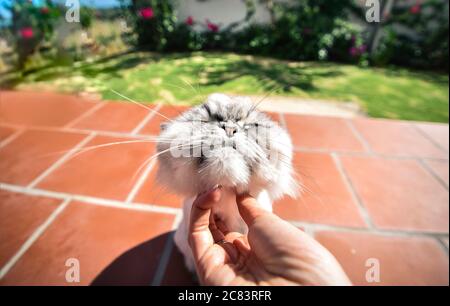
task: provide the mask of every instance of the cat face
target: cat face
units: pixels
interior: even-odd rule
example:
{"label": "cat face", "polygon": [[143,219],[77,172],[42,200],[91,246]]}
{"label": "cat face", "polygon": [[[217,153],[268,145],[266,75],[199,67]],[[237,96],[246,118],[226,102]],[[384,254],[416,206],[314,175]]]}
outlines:
{"label": "cat face", "polygon": [[257,110],[250,100],[242,97],[231,97],[221,94],[211,94],[203,104],[192,108],[173,120],[163,124],[157,147],[159,163],[158,177],[161,182],[181,194],[192,196],[220,184],[226,187],[236,188],[238,192],[246,191],[256,195],[263,189],[267,190],[272,199],[278,198],[284,194],[295,195],[295,182],[292,178],[292,147],[290,139],[287,133],[267,116]]}

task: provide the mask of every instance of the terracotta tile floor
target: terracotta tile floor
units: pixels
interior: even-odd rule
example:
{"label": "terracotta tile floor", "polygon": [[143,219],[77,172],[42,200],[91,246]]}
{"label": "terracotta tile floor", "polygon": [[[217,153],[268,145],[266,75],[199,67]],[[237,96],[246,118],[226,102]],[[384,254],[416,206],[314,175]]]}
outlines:
{"label": "terracotta tile floor", "polygon": [[[150,135],[156,135],[164,119],[154,113],[155,109],[167,117],[174,117],[186,108],[169,106],[151,106],[147,109],[129,103],[89,101],[78,97],[50,93],[0,92],[0,285],[100,285],[104,284],[185,285],[195,284],[183,265],[181,256],[173,246],[172,236],[180,215],[180,199],[154,182],[157,165],[152,159],[140,167],[154,150],[154,144],[148,141]],[[306,188],[300,199],[284,199],[274,204],[274,212],[314,236],[336,256],[356,285],[449,285],[448,255],[449,225],[449,164],[448,125],[358,118],[348,119],[290,115],[271,113],[291,133],[296,149],[294,161],[299,180]],[[379,282],[368,282],[366,276],[374,262],[380,266]],[[69,282],[72,269],[74,264],[79,266],[80,282]],[[112,142],[125,142],[118,145],[106,145]]]}

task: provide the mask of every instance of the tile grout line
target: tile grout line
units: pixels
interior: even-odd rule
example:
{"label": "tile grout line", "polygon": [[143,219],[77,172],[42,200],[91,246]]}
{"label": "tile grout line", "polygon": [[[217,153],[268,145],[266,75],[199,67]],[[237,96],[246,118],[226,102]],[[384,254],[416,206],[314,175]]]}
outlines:
{"label": "tile grout line", "polygon": [[374,234],[386,236],[399,237],[424,237],[436,239],[446,238],[450,237],[448,233],[426,232],[411,231],[405,230],[390,230],[380,229],[374,228],[374,229],[358,227],[351,227],[339,226],[324,224],[316,223],[312,223],[300,221],[288,220],[288,222],[295,226],[299,227],[310,228],[310,231],[316,232],[325,231],[345,232],[358,233]]}
{"label": "tile grout line", "polygon": [[335,164],[337,169],[341,176],[341,178],[344,182],[347,188],[350,193],[353,200],[357,206],[360,213],[364,220],[366,224],[370,229],[374,229],[375,227],[366,208],[363,203],[362,199],[361,199],[353,185],[340,160],[336,153],[332,153],[331,156]]}
{"label": "tile grout line", "polygon": [[40,225],[23,244],[20,248],[10,260],[4,265],[0,271],[0,280],[2,279],[28,250],[34,243],[45,231],[53,222],[63,210],[67,207],[71,200],[70,198],[63,201],[50,215],[43,224]]}
{"label": "tile grout line", "polygon": [[[168,214],[175,215],[181,214],[182,210],[178,208],[148,204],[137,203],[133,203],[133,205],[126,205],[120,201],[98,198],[88,196],[76,195],[39,189],[30,189],[20,186],[4,183],[0,183],[0,190],[4,190],[34,196],[41,196],[64,200],[80,201],[84,203],[121,209]],[[366,233],[371,233],[389,235],[414,236],[438,237],[449,237],[449,233],[437,232],[419,232],[407,230],[386,230],[374,228],[375,229],[339,226],[316,223],[311,223],[300,221],[286,220],[296,226],[307,227],[314,231],[323,230],[348,231]],[[174,226],[177,226],[176,222],[174,222]]]}
{"label": "tile grout line", "polygon": [[[302,147],[296,146],[294,148],[294,152],[307,153],[311,153],[334,154],[350,156],[365,157],[373,157],[382,159],[397,160],[413,160],[419,157],[412,155],[391,155],[374,153],[374,154],[366,152],[346,151],[335,150],[321,149],[310,148],[306,147]],[[448,162],[450,159],[442,158],[438,158],[422,157],[426,160],[439,161],[444,161]]]}
{"label": "tile grout line", "polygon": [[148,122],[155,117],[156,113],[161,109],[162,105],[161,104],[157,104],[152,111],[148,113],[142,121],[132,130],[131,135],[135,135],[139,133]]}
{"label": "tile grout line", "polygon": [[104,102],[99,102],[97,103],[99,104],[95,105],[88,110],[83,113],[62,127],[63,130],[66,129],[70,128],[85,118],[93,114],[98,110],[108,104]]}
{"label": "tile grout line", "polygon": [[35,196],[41,196],[65,200],[70,199],[94,205],[110,207],[114,208],[125,209],[148,212],[161,213],[175,215],[180,211],[180,209],[171,207],[156,205],[152,204],[134,203],[131,205],[126,204],[122,201],[100,198],[88,196],[58,192],[46,190],[35,188],[28,188],[11,184],[5,183],[0,183],[0,190],[5,190],[13,192]]}
{"label": "tile grout line", "polygon": [[64,163],[76,152],[83,147],[91,140],[96,136],[95,132],[87,136],[81,141],[77,144],[60,158],[43,172],[36,178],[26,187],[30,188],[33,188],[49,175],[58,168]]}
{"label": "tile grout line", "polygon": [[449,191],[449,187],[435,172],[425,161],[419,158],[416,158],[417,161],[425,170],[427,172],[439,182],[439,184],[443,186],[447,191],[447,192]]}
{"label": "tile grout line", "polygon": [[[144,134],[138,134],[132,135],[128,133],[107,131],[97,130],[93,130],[70,128],[64,129],[47,126],[28,126],[27,129],[38,130],[66,132],[86,134],[89,134],[93,132],[97,133],[97,136],[121,137],[125,138],[154,139],[156,135]],[[326,153],[328,154],[333,153],[358,156],[376,157],[380,158],[391,159],[414,159],[418,157],[414,155],[394,155],[375,153],[347,151],[333,150],[315,148],[301,147],[297,146],[293,148],[295,152],[316,153]],[[25,126],[21,125],[4,123],[0,123],[0,126],[3,126],[15,128],[25,128]],[[429,160],[442,161],[449,161],[449,158],[423,157],[423,159]],[[281,113],[278,114],[282,115]]]}
{"label": "tile grout line", "polygon": [[430,142],[436,147],[440,150],[448,155],[450,153],[437,142],[428,134],[415,124],[410,123],[409,125],[425,138]]}
{"label": "tile grout line", "polygon": [[156,163],[156,159],[153,158],[150,162],[145,168],[143,172],[134,185],[127,197],[125,201],[125,203],[129,204],[132,203],[137,194],[146,180],[150,173],[153,169]]}
{"label": "tile grout line", "polygon": [[0,143],[0,148],[2,148],[9,144],[9,143],[13,141],[20,136],[25,132],[25,128],[21,127],[23,128],[20,128],[8,137],[2,141]]}
{"label": "tile grout line", "polygon": [[174,232],[178,226],[181,221],[182,215],[182,211],[179,211],[175,217],[174,221],[172,225],[171,231],[168,236],[158,266],[152,281],[151,286],[160,286],[166,271],[168,263],[174,247]]}
{"label": "tile grout line", "polygon": [[137,139],[135,138],[144,139],[151,139],[155,137],[155,135],[145,134],[140,134],[132,135],[128,133],[100,130],[89,129],[71,128],[63,128],[48,126],[27,126],[8,124],[0,123],[0,126],[4,126],[14,128],[21,128],[25,129],[42,131],[61,132],[75,133],[84,134],[89,134],[95,132],[99,136],[106,136],[115,137],[130,138]]}
{"label": "tile grout line", "polygon": [[449,255],[449,249],[448,247],[441,238],[442,237],[434,237],[439,245],[440,245],[443,250],[447,255],[448,257]]}
{"label": "tile grout line", "polygon": [[353,122],[349,119],[344,119],[346,123],[347,127],[348,126],[352,133],[358,140],[363,146],[366,151],[372,155],[374,155],[374,152],[372,148],[365,138],[363,136],[357,129],[353,124]]}

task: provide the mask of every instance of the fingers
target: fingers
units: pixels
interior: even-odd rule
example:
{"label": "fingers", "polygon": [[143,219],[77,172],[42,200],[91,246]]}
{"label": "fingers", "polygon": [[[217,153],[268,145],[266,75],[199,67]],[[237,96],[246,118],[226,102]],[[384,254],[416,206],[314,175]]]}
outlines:
{"label": "fingers", "polygon": [[221,186],[217,186],[209,191],[198,196],[192,206],[189,229],[189,242],[191,246],[194,257],[197,261],[204,254],[206,250],[214,244],[214,238],[211,233],[210,228],[211,209],[213,205],[219,202],[221,197]]}
{"label": "fingers", "polygon": [[236,194],[236,202],[241,216],[248,226],[252,225],[254,223],[255,219],[263,215],[267,215],[267,211],[266,211],[260,207],[255,198],[248,194]]}

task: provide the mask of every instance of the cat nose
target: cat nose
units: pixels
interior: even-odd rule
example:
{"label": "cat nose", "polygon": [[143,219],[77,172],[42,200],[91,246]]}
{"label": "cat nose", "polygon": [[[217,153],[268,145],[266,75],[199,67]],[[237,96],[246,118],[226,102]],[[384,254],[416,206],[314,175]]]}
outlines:
{"label": "cat nose", "polygon": [[237,131],[237,125],[233,122],[230,120],[229,120],[225,122],[221,122],[220,127],[225,130],[225,132],[228,137],[232,137]]}
{"label": "cat nose", "polygon": [[223,127],[228,137],[232,137],[237,131],[237,128],[234,126],[225,126]]}

